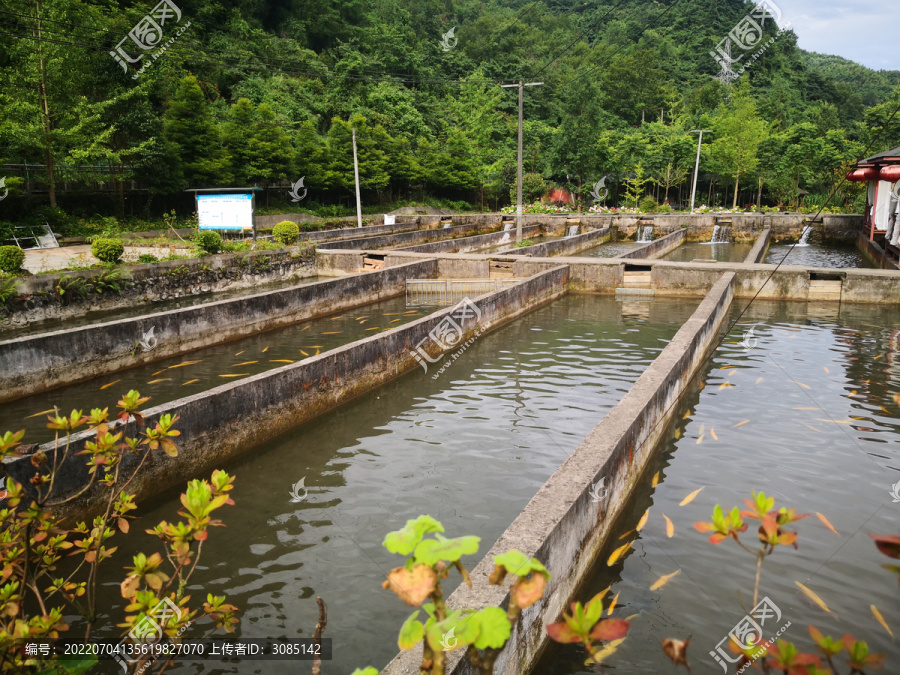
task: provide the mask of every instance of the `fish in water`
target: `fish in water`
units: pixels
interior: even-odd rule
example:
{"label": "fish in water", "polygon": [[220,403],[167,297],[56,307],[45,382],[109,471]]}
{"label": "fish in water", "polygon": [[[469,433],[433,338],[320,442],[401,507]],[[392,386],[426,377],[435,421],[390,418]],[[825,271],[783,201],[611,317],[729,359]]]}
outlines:
{"label": "fish in water", "polygon": [[122,380],[117,380],[112,382],[111,382],[104,385],[99,388],[102,390],[104,390],[116,384]]}

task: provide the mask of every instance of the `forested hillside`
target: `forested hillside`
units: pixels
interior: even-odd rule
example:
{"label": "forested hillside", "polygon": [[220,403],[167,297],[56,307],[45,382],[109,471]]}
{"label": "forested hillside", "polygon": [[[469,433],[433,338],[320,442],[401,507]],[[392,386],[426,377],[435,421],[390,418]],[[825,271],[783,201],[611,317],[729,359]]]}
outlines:
{"label": "forested hillside", "polygon": [[[706,138],[698,203],[790,205],[806,193],[805,205],[821,203],[849,163],[857,159],[900,102],[900,72],[875,72],[840,58],[800,52],[793,31],[779,32],[772,18],[764,23],[766,47],[755,60],[743,59],[747,71],[730,86],[717,79],[721,69],[710,53],[754,5],[737,0],[567,0],[487,2],[451,0],[178,0],[157,13],[161,36],[143,31],[144,51],[131,39],[121,40],[160,4],[106,0],[0,0],[0,157],[13,198],[0,207],[0,220],[20,218],[38,204],[57,205],[76,212],[149,213],[177,203],[186,187],[283,185],[305,176],[309,204],[349,204],[353,181],[351,128],[356,127],[364,201],[371,205],[442,198],[494,209],[507,203],[515,175],[516,89],[501,89],[500,83],[543,81],[543,86],[525,88],[525,168],[532,199],[546,186],[565,187],[591,202],[589,190],[602,176],[609,176],[607,206],[650,194],[658,201],[684,202],[696,150],[695,128],[713,129]],[[872,151],[900,144],[900,118],[895,117]],[[859,191],[841,189],[835,205],[851,207]],[[95,188],[113,191],[106,200],[88,197]],[[274,204],[287,199],[283,188],[270,194]]]}

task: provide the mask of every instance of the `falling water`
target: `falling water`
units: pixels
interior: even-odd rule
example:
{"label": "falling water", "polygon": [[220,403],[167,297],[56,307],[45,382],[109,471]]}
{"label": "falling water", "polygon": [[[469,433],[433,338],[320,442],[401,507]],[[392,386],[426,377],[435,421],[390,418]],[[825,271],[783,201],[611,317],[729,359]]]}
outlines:
{"label": "falling water", "polygon": [[452,221],[450,221],[443,224],[443,229],[446,229],[452,226]]}
{"label": "falling water", "polygon": [[711,239],[709,243],[714,244],[718,244],[729,243],[730,229],[726,226],[715,225],[713,230]]}
{"label": "falling water", "polygon": [[510,242],[511,240],[511,236],[509,232],[505,232],[501,238],[498,243],[501,244],[506,244]]}
{"label": "falling water", "polygon": [[509,231],[514,227],[514,223],[510,222],[504,224],[504,231]]}
{"label": "falling water", "polygon": [[580,226],[578,225],[572,225],[568,227],[567,232],[567,237],[571,237],[577,235]]}
{"label": "falling water", "polygon": [[642,227],[638,241],[638,242],[643,243],[648,243],[652,241],[652,237],[653,225],[649,226]]}
{"label": "falling water", "polygon": [[810,234],[812,230],[812,225],[807,225],[803,228],[799,242],[798,241],[797,246],[809,246],[808,239]]}

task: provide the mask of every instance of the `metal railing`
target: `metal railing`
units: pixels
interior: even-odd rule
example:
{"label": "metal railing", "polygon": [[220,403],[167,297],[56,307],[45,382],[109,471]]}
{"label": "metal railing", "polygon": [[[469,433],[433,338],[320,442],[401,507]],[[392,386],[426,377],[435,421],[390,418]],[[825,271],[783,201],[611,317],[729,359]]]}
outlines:
{"label": "metal railing", "polygon": [[406,280],[406,306],[425,305],[443,305],[456,303],[467,297],[472,298],[522,282],[520,279],[489,279],[467,280],[441,279],[437,280],[429,279],[427,280]]}

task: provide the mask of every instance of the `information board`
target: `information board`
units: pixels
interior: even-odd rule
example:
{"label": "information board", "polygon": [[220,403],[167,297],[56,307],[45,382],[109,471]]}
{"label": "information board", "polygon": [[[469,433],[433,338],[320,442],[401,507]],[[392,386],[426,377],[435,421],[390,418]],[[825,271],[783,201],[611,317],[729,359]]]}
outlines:
{"label": "information board", "polygon": [[197,194],[197,210],[200,230],[253,230],[253,211],[252,194]]}

